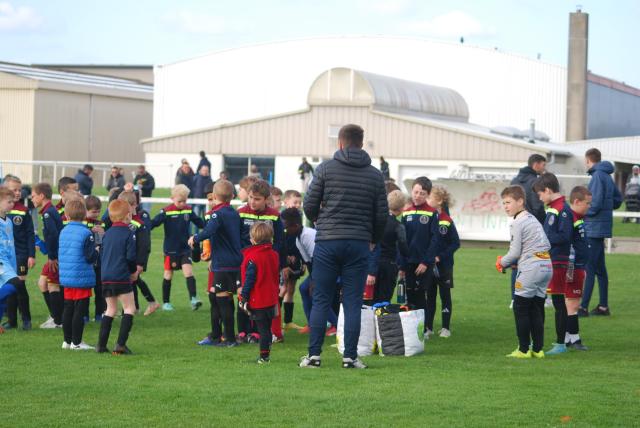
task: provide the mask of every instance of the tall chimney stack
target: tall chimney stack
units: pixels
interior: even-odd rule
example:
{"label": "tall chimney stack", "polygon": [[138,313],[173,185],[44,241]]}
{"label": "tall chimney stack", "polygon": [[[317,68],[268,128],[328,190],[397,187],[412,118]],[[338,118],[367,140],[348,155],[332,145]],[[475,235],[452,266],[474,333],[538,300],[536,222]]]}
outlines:
{"label": "tall chimney stack", "polygon": [[588,51],[588,14],[582,12],[579,6],[576,12],[570,14],[567,83],[566,139],[568,141],[586,140],[587,110],[587,73]]}

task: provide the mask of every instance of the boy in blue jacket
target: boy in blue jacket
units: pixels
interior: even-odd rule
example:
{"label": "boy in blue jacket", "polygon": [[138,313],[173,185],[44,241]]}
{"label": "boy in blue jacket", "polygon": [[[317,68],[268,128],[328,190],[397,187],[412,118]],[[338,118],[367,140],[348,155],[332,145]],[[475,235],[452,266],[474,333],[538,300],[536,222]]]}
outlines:
{"label": "boy in blue jacket", "polygon": [[[209,289],[209,298],[211,305],[211,332],[197,344],[204,345],[212,345],[224,347],[232,347],[237,345],[234,329],[234,308],[233,295],[237,290],[239,282],[239,272],[242,261],[240,238],[241,220],[237,212],[231,207],[230,202],[233,196],[233,186],[228,180],[218,180],[212,187],[210,183],[206,190],[208,199],[213,201],[213,207],[207,214],[209,220],[203,230],[189,239],[188,244],[192,247],[207,239],[211,240],[211,256],[210,269],[213,273],[213,287]],[[224,340],[222,340],[222,332],[221,323],[224,327]]]}
{"label": "boy in blue jacket", "polygon": [[[0,285],[0,320],[2,319],[6,306],[6,301],[16,293],[16,287],[19,281],[16,271],[16,262],[14,238],[12,221],[8,218],[8,214],[14,206],[14,197],[12,191],[6,188],[0,186]],[[0,334],[4,333],[4,329],[0,325]]]}
{"label": "boy in blue jacket", "polygon": [[409,257],[401,257],[399,276],[406,278],[407,298],[408,303],[417,309],[426,309],[426,284],[433,272],[439,239],[439,221],[438,212],[426,202],[432,188],[432,181],[423,176],[415,179],[412,185],[411,197],[412,203],[402,211],[402,223],[405,228],[409,247]]}
{"label": "boy in blue jacket", "polygon": [[551,173],[545,173],[534,182],[533,189],[547,208],[545,222],[543,228],[551,246],[550,253],[553,269],[553,276],[547,289],[547,294],[551,295],[552,300],[555,311],[555,323],[557,339],[552,348],[546,355],[553,355],[566,352],[565,340],[567,319],[567,309],[565,301],[566,282],[573,231],[573,214],[569,205],[560,191],[559,183],[555,175]]}
{"label": "boy in blue jacket", "polygon": [[440,337],[447,338],[451,336],[450,325],[452,310],[451,290],[454,286],[453,276],[454,254],[460,247],[460,242],[456,227],[448,212],[452,202],[450,193],[443,186],[434,186],[428,200],[429,205],[437,210],[439,218],[438,224],[439,242],[434,273],[427,283],[427,295],[426,299],[427,309],[425,316],[425,322],[427,330],[425,337],[429,337],[433,330],[433,323],[435,315],[437,291],[439,287],[440,293],[442,320],[442,327],[439,333]]}
{"label": "boy in blue jacket", "polygon": [[132,326],[136,308],[133,293],[132,283],[136,269],[136,238],[134,232],[128,228],[131,221],[130,205],[125,201],[121,200],[115,200],[108,205],[109,215],[112,225],[104,235],[101,252],[101,272],[103,292],[107,306],[105,313],[102,319],[96,352],[101,353],[109,352],[106,346],[108,341],[113,321],[117,311],[118,301],[122,304],[124,312],[116,345],[113,351],[113,355],[124,355],[132,353],[126,345]]}
{"label": "boy in blue jacket", "polygon": [[59,245],[60,282],[64,287],[63,338],[62,349],[83,350],[95,349],[82,341],[84,326],[84,317],[88,310],[92,289],[96,283],[95,271],[93,266],[98,257],[95,240],[92,232],[83,222],[86,216],[86,207],[83,199],[74,199],[67,202],[65,206],[65,214],[69,221],[60,234]]}

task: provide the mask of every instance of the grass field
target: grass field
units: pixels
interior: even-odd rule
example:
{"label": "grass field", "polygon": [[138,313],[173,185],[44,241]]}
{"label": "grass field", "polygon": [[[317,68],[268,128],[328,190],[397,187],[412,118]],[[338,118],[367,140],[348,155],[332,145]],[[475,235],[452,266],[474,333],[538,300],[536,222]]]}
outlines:
{"label": "grass field", "polygon": [[[637,290],[640,274],[636,268],[637,256],[615,255],[609,257],[612,317],[581,320],[583,338],[591,350],[585,353],[575,352],[543,360],[510,360],[503,356],[516,348],[513,317],[508,307],[508,277],[497,274],[492,267],[498,250],[462,249],[457,256],[456,281],[451,338],[430,340],[424,355],[408,358],[370,356],[365,359],[371,369],[364,371],[340,369],[337,351],[326,344],[321,370],[298,369],[299,358],[306,353],[306,336],[288,332],[285,343],[273,346],[271,366],[256,366],[257,347],[251,344],[231,349],[200,348],[194,344],[208,331],[208,303],[198,312],[190,311],[183,278],[174,279],[172,300],[177,310],[173,313],[158,312],[149,317],[136,317],[129,343],[136,356],[124,357],[61,350],[62,332],[58,330],[9,331],[0,337],[1,426],[241,426],[519,426],[638,426],[640,403],[640,324],[637,317],[640,300]],[[161,294],[161,235],[154,230],[152,255],[146,279],[159,299]],[[34,325],[45,320],[44,305],[32,274],[29,278]],[[91,322],[85,332],[85,341],[95,345],[99,326]],[[195,267],[199,290],[205,289],[206,267],[201,263]],[[553,341],[553,312],[547,309],[546,346]],[[301,304],[296,305],[295,321],[304,325]],[[115,322],[110,345],[115,339],[119,322]]]}

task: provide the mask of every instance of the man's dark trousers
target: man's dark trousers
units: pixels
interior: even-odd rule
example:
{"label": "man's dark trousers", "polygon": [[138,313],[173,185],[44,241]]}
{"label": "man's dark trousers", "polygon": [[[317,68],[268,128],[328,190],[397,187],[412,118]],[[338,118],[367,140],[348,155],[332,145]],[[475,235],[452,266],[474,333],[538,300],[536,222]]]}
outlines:
{"label": "man's dark trousers", "polygon": [[309,351],[309,356],[320,355],[325,335],[328,312],[331,307],[336,291],[336,283],[339,276],[342,283],[342,302],[344,313],[344,342],[345,346],[344,357],[353,359],[357,358],[357,346],[360,333],[361,310],[367,273],[369,249],[369,242],[362,240],[325,240],[316,242],[313,258],[313,274],[314,286],[312,299],[313,303],[310,320],[311,331]]}
{"label": "man's dark trousers", "polygon": [[586,276],[581,306],[586,309],[588,308],[595,282],[596,276],[598,280],[599,292],[599,305],[603,307],[608,307],[608,275],[605,263],[605,247],[604,238],[587,238],[589,249],[589,256],[586,268]]}

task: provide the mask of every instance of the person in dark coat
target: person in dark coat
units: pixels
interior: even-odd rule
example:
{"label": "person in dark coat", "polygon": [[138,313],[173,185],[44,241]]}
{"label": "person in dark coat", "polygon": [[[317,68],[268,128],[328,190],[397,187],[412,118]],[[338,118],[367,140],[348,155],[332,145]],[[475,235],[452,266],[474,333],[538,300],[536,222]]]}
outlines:
{"label": "person in dark coat", "polygon": [[380,156],[380,169],[382,173],[385,180],[385,181],[390,179],[390,175],[389,166],[388,162],[383,158],[385,157]]}
{"label": "person in dark coat", "polygon": [[124,176],[120,173],[120,169],[114,166],[111,170],[111,174],[106,187],[107,191],[111,191],[111,189],[116,188],[120,188],[120,189],[124,188],[125,180]]}
{"label": "person in dark coat", "polygon": [[204,151],[199,151],[200,160],[196,170],[196,174],[199,174],[203,166],[204,167],[205,166],[211,170],[211,164],[206,155]]}
{"label": "person in dark coat", "polygon": [[532,186],[534,182],[541,174],[545,172],[546,158],[539,154],[532,154],[528,160],[528,165],[520,169],[517,176],[511,180],[511,185],[520,185],[525,190],[526,200],[526,207],[527,211],[534,215],[542,225],[545,220],[545,210],[544,205],[540,200],[537,194],[533,191]]}
{"label": "person in dark coat", "polygon": [[[210,174],[209,167],[205,165],[200,168],[200,169],[197,175],[194,177],[192,190],[193,198],[206,199],[207,196],[205,190],[209,184],[213,184]],[[194,211],[198,216],[202,217],[205,211],[206,205],[194,204]]]}
{"label": "person in dark coat", "polygon": [[342,127],[338,135],[339,148],[332,159],[325,161],[317,167],[304,200],[304,214],[317,225],[316,244],[314,249],[312,278],[315,284],[310,322],[309,354],[302,358],[300,367],[319,367],[328,314],[336,293],[336,284],[339,276],[342,284],[342,303],[345,317],[344,338],[345,345],[342,368],[364,368],[368,367],[358,358],[357,347],[360,331],[361,310],[370,249],[382,239],[388,216],[388,206],[382,173],[371,165],[371,157],[362,149],[364,132],[360,126],[351,124]]}
{"label": "person in dark coat", "polygon": [[92,191],[93,184],[93,180],[91,176],[94,169],[92,165],[86,163],[82,169],[78,171],[74,178],[78,184],[78,189],[80,193],[84,196],[90,195]]}
{"label": "person in dark coat", "polygon": [[589,314],[594,315],[610,315],[608,304],[608,275],[605,262],[605,238],[612,237],[613,217],[613,211],[622,205],[622,196],[611,176],[614,171],[614,167],[609,161],[602,161],[599,149],[592,148],[585,153],[585,162],[588,172],[591,177],[588,188],[592,195],[591,205],[585,216],[585,230],[589,251],[583,295],[579,311],[579,316],[589,316],[588,308],[596,277],[598,278],[599,292],[599,305]]}
{"label": "person in dark coat", "polygon": [[183,159],[180,169],[176,172],[175,185],[182,184],[188,187],[190,191],[188,198],[193,198],[193,194],[194,178],[195,175],[187,160]]}

